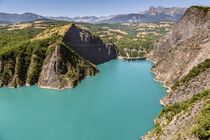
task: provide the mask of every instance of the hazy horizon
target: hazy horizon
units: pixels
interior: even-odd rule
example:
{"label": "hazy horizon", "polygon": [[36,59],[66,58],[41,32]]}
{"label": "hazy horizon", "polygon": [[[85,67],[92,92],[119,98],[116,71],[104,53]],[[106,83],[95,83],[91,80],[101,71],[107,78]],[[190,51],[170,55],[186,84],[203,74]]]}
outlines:
{"label": "hazy horizon", "polygon": [[[82,16],[78,15],[79,16],[72,16],[75,17],[89,17],[93,16],[97,17],[110,16],[115,15],[126,14],[139,13],[149,9],[151,7],[156,7],[156,8],[160,6],[164,7],[165,8],[173,8],[171,7],[167,7],[160,5],[158,6],[149,6],[147,9],[140,11],[128,13],[117,13],[119,14],[115,13],[117,14],[103,15],[98,16],[92,15],[86,15]],[[46,15],[48,16],[44,15],[43,15],[33,12],[26,11],[22,13],[19,13],[15,12],[17,13],[12,12],[14,13],[8,12],[4,12],[0,11],[0,13],[15,14],[20,14],[31,13],[36,14],[41,16],[52,17],[69,17],[71,16],[66,16],[60,15],[60,16]],[[180,7],[174,6],[172,7],[183,8],[188,8],[186,7]]]}
{"label": "hazy horizon", "polygon": [[148,9],[152,6],[156,7],[160,6],[167,7],[181,7],[181,8],[185,7],[189,7],[193,5],[199,5],[208,6],[210,5],[210,1],[206,0],[191,0],[185,1],[181,0],[171,1],[169,4],[168,0],[157,1],[155,0],[149,0],[145,1],[141,0],[126,0],[122,1],[118,0],[109,0],[103,1],[91,0],[87,1],[83,0],[79,0],[75,1],[71,0],[67,1],[68,0],[62,0],[58,1],[54,0],[38,0],[34,1],[30,0],[18,0],[20,1],[12,0],[0,0],[0,12],[9,13],[13,13],[22,14],[26,12],[29,12],[44,16],[55,16],[74,17],[81,16],[79,17],[86,16],[105,16],[121,14],[133,13],[137,13]]}

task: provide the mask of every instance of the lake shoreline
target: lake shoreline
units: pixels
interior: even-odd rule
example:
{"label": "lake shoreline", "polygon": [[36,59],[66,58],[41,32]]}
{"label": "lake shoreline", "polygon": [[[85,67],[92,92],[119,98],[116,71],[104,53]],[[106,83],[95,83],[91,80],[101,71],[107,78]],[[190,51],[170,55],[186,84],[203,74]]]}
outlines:
{"label": "lake shoreline", "polygon": [[[24,140],[51,139],[48,137],[53,135],[54,139],[67,140],[65,138],[77,140],[85,139],[89,138],[93,140],[108,140],[106,139],[114,140],[119,139],[123,140],[134,139],[132,140],[138,139],[147,132],[154,128],[152,121],[162,108],[158,101],[162,97],[165,95],[165,89],[161,88],[160,84],[153,81],[154,76],[150,71],[153,64],[148,61],[134,61],[130,63],[117,59],[97,66],[101,73],[89,78],[84,79],[78,87],[73,89],[59,90],[42,89],[37,85],[29,87],[24,86],[14,90],[7,87],[0,89],[1,100],[0,105],[1,109],[0,110],[1,115],[0,120],[1,125],[0,128],[3,135],[3,139],[8,140],[20,139]],[[11,122],[20,129],[14,128]],[[144,106],[148,108],[146,112]]]}
{"label": "lake shoreline", "polygon": [[147,57],[125,57],[119,56],[117,59],[128,61],[132,61],[143,60],[147,60]]}

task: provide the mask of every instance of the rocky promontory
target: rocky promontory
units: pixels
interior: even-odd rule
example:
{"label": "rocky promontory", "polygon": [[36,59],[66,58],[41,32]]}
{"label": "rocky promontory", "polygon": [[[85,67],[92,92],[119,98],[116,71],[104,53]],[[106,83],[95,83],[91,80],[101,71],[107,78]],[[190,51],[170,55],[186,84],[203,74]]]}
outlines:
{"label": "rocky promontory", "polygon": [[63,42],[69,46],[70,46],[70,48],[80,55],[80,56],[89,61],[92,63],[97,65],[108,61],[117,58],[117,51],[116,47],[112,44],[107,43],[103,43],[101,39],[99,37],[93,36],[91,35],[89,31],[81,30],[83,29],[78,28],[73,24],[64,35]]}
{"label": "rocky promontory", "polygon": [[193,67],[193,66],[197,65],[205,60],[205,59],[210,57],[209,53],[210,51],[210,39],[209,37],[210,33],[209,29],[210,25],[210,11],[203,8],[194,6],[188,9],[184,15],[174,26],[174,27],[161,38],[158,43],[155,44],[155,48],[150,55],[148,59],[153,62],[157,64],[152,70],[157,76],[156,76],[155,80],[162,82],[164,86],[169,87],[173,85],[176,81],[180,79],[190,71]]}
{"label": "rocky promontory", "polygon": [[108,44],[104,43],[98,38],[93,36],[87,31],[85,31],[79,28],[74,24],[70,24],[63,26],[58,26],[52,27],[44,31],[29,41],[24,41],[19,44],[8,49],[2,50],[0,54],[0,86],[8,86],[12,88],[20,87],[25,85],[30,86],[36,84],[42,88],[59,89],[70,88],[74,87],[79,84],[81,80],[87,77],[92,76],[99,72],[94,64],[99,64],[116,58],[117,53],[117,49],[112,44]]}

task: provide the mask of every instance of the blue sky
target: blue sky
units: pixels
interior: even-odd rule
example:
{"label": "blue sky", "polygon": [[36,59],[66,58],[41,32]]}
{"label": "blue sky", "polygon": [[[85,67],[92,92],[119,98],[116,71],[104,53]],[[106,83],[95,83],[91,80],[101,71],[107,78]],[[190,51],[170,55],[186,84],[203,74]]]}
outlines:
{"label": "blue sky", "polygon": [[151,6],[159,6],[159,5],[167,7],[177,6],[178,7],[188,7],[192,5],[203,5],[210,6],[210,0],[0,0],[0,12],[17,13],[31,12],[46,16],[67,16],[71,17],[78,16],[103,16],[115,14],[132,13],[134,13],[142,11],[146,9]]}

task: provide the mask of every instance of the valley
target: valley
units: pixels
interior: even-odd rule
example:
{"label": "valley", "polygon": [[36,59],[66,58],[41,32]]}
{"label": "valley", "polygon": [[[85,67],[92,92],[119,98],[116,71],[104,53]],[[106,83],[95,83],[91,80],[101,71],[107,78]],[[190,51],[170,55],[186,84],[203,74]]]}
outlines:
{"label": "valley", "polygon": [[[120,56],[128,58],[131,57],[147,57],[147,56],[152,49],[153,47],[154,42],[156,41],[166,32],[172,27],[173,27],[174,22],[169,22],[163,21],[161,22],[151,23],[119,24],[113,24],[103,23],[99,24],[79,23],[75,23],[78,27],[82,28],[82,29],[90,31],[94,36],[98,36],[99,37],[105,42],[115,44],[120,54]],[[69,22],[49,20],[37,20],[39,21],[28,22],[17,24],[13,24],[5,25],[7,24],[0,25],[1,33],[2,35],[6,33],[11,34],[14,32],[19,32],[17,31],[23,32],[20,30],[31,32],[32,29],[35,33],[34,36],[24,38],[26,39],[34,37],[36,35],[49,27],[58,26],[69,24]],[[6,37],[10,37],[7,34]],[[3,39],[0,41],[4,41]]]}
{"label": "valley", "polygon": [[[209,110],[210,96],[210,21],[210,7],[192,6],[187,9],[156,7],[152,7],[148,10],[137,14],[118,15],[102,21],[105,23],[96,22],[84,23],[80,17],[73,21],[53,20],[38,15],[31,19],[31,13],[27,13],[28,18],[17,19],[17,15],[13,15],[15,20],[30,19],[34,21],[15,22],[5,21],[0,22],[0,97],[0,111],[2,115],[0,119],[0,131],[4,140],[14,140],[13,136],[8,133],[11,126],[8,122],[14,120],[14,125],[18,125],[22,131],[29,127],[28,122],[37,129],[38,136],[32,138],[37,139],[50,139],[50,134],[54,134],[56,138],[81,140],[88,139],[95,140],[114,139],[170,140],[210,140],[210,114]],[[44,121],[54,126],[42,136],[40,129]],[[36,110],[43,106],[39,112],[42,117],[36,120],[32,115],[37,113],[30,110],[26,104],[30,105]],[[24,115],[20,113],[23,106],[29,118],[23,119]],[[21,139],[29,139],[34,134],[28,129],[28,135]],[[15,137],[23,137],[12,128]],[[50,121],[47,113],[45,108],[50,108]],[[39,122],[38,124],[31,123],[30,117]],[[21,102],[16,101],[10,102],[12,98],[21,100]],[[56,119],[67,125],[61,125]],[[42,102],[36,106],[37,100]],[[36,96],[29,92],[35,93],[39,92]],[[28,103],[26,96],[32,102]],[[126,60],[140,60],[138,61],[124,61]],[[18,112],[11,112],[12,108]],[[88,16],[83,20],[89,20]],[[97,20],[97,18],[91,17],[91,19]],[[151,121],[154,120],[154,128]],[[54,111],[53,107],[59,109]]]}

